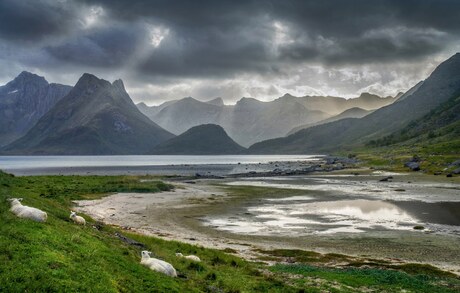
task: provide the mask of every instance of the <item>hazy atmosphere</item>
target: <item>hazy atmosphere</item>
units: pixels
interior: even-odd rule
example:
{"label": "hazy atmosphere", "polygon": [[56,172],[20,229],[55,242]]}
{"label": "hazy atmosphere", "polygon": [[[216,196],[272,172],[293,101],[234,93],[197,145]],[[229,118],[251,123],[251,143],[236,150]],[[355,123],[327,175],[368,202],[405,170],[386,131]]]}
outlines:
{"label": "hazy atmosphere", "polygon": [[246,1],[153,1],[106,1],[50,0],[28,1],[2,0],[0,4],[0,68],[0,83],[4,84],[23,70],[45,76],[49,82],[73,85],[85,71],[109,80],[122,78],[133,100],[151,105],[188,96],[201,100],[222,97],[226,103],[234,103],[242,97],[252,97],[262,100],[271,100],[287,93],[297,96],[312,95],[329,95],[345,97],[357,97],[362,92],[371,92],[382,96],[393,95],[405,91],[427,76],[438,64],[459,50],[459,27],[460,1],[450,1]]}

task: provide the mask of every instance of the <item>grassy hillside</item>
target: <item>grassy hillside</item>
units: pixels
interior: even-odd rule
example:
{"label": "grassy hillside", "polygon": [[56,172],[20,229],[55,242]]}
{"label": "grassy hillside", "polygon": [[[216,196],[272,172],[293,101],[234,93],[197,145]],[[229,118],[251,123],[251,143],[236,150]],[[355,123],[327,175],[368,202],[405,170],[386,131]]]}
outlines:
{"label": "grassy hillside", "polygon": [[[181,243],[143,236],[100,224],[87,217],[88,224],[84,227],[73,224],[68,218],[72,200],[98,198],[110,192],[153,192],[168,190],[173,187],[159,181],[139,182],[143,177],[108,176],[52,176],[16,177],[0,172],[0,292],[195,292],[349,292],[366,290],[383,291],[406,290],[410,292],[459,292],[460,281],[450,275],[426,266],[415,266],[413,270],[363,269],[353,268],[343,269],[312,266],[307,258],[298,258],[295,265],[285,264],[269,267],[263,264],[248,262],[224,252]],[[115,236],[115,231],[142,243],[158,257],[172,263],[178,271],[180,278],[171,278],[152,271],[140,265],[140,248],[125,243]],[[6,197],[24,197],[24,204],[40,208],[48,212],[48,222],[37,223],[15,217],[9,210],[9,206]],[[173,256],[178,251],[188,254],[195,254],[201,257],[202,263],[195,263]],[[292,251],[274,252],[272,257],[292,256]],[[300,257],[304,254],[296,252]]]}
{"label": "grassy hillside", "polygon": [[449,173],[454,167],[448,164],[460,159],[460,95],[449,99],[449,100],[419,119],[411,121],[408,126],[401,130],[377,140],[371,140],[365,148],[358,150],[360,157],[372,165],[378,166],[382,166],[393,169],[403,169],[402,164],[415,155],[419,156],[422,160],[421,167],[429,172],[440,172]]}

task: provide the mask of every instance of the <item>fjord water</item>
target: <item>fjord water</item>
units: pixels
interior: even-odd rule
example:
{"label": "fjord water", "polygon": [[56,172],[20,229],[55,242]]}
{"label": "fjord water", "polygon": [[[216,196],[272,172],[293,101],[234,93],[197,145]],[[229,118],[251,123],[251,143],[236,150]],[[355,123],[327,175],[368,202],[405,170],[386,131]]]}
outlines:
{"label": "fjord water", "polygon": [[237,165],[238,163],[245,164],[265,164],[274,161],[312,161],[316,160],[318,156],[310,155],[205,155],[201,156],[173,155],[131,155],[129,156],[0,156],[0,169],[7,171],[34,169],[61,168],[73,168],[78,167],[82,168],[89,167],[122,167],[145,166],[191,165]]}

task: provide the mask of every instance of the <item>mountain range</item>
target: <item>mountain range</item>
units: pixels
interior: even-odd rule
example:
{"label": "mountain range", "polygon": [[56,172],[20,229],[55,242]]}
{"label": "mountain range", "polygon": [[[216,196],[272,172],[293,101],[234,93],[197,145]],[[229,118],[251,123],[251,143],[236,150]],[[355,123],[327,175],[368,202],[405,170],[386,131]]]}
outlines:
{"label": "mountain range", "polygon": [[17,76],[16,78],[5,85],[0,87],[0,146],[3,146],[17,139],[25,134],[29,129],[33,127],[40,118],[45,114],[61,99],[68,94],[72,87],[53,83],[49,84],[43,77],[24,71]]}
{"label": "mountain range", "polygon": [[[394,102],[397,98],[389,97],[384,98],[364,92],[360,97],[353,99],[347,99],[336,97],[295,97],[287,94],[271,102],[264,102],[251,98],[242,98],[234,105],[225,105],[220,97],[206,102],[199,101],[190,97],[179,100],[169,101],[157,106],[150,107],[143,103],[137,105],[141,112],[165,129],[177,135],[182,133],[191,127],[203,124],[216,124],[222,126],[232,139],[241,145],[247,147],[257,142],[286,135],[290,131],[294,128],[316,123],[352,108],[359,107],[365,110],[373,110]],[[352,112],[349,117],[362,117],[360,113],[353,116]]]}
{"label": "mountain range", "polygon": [[373,112],[372,110],[365,110],[361,108],[357,107],[353,107],[353,108],[348,109],[337,115],[320,121],[319,122],[303,125],[294,128],[286,135],[290,135],[304,129],[315,126],[347,118],[361,118]]}
{"label": "mountain range", "polygon": [[74,155],[143,154],[151,150],[154,146],[174,136],[154,123],[139,111],[128,95],[121,80],[117,80],[112,83],[90,74],[83,74],[71,91],[56,104],[52,109],[39,119],[35,126],[30,129],[23,137],[5,147],[3,151],[9,154],[36,154]]}
{"label": "mountain range", "polygon": [[381,108],[362,118],[349,118],[301,130],[286,137],[269,140],[252,145],[248,151],[252,153],[293,154],[319,152],[329,152],[341,149],[349,149],[386,136],[399,131],[436,108],[443,103],[460,95],[460,52],[453,56],[438,66],[428,78],[411,89],[393,104]]}
{"label": "mountain range", "polygon": [[2,125],[0,136],[3,146],[0,151],[5,155],[112,155],[145,154],[287,154],[326,153],[342,150],[350,150],[363,146],[383,146],[398,143],[417,141],[421,143],[432,141],[442,145],[443,139],[458,142],[460,82],[460,53],[457,53],[437,67],[427,79],[420,82],[404,94],[383,98],[365,93],[357,98],[348,100],[335,97],[297,97],[286,95],[270,102],[263,102],[250,98],[243,98],[234,105],[225,105],[221,97],[204,102],[189,98],[167,102],[155,107],[149,107],[144,104],[135,105],[126,91],[122,80],[117,80],[112,83],[87,73],[83,74],[74,87],[48,83],[44,78],[24,71],[0,89],[0,121]]}

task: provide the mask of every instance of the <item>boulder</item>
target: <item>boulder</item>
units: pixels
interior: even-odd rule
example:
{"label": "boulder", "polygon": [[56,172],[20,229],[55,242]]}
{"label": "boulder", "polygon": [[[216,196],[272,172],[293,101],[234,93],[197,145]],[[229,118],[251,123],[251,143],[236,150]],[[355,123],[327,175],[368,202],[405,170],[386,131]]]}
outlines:
{"label": "boulder", "polygon": [[409,168],[413,171],[419,171],[420,169],[420,164],[417,162],[409,161],[404,164],[404,166]]}

